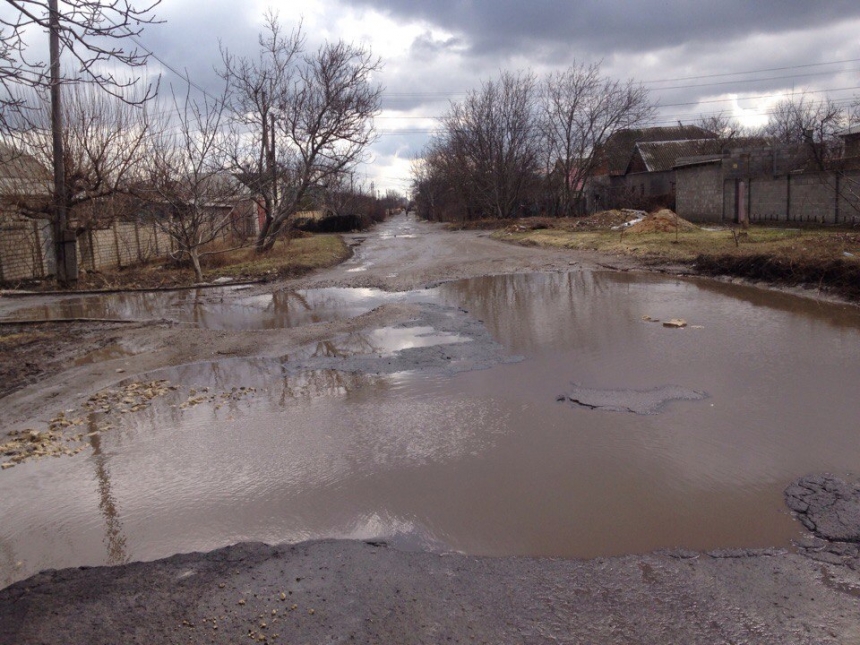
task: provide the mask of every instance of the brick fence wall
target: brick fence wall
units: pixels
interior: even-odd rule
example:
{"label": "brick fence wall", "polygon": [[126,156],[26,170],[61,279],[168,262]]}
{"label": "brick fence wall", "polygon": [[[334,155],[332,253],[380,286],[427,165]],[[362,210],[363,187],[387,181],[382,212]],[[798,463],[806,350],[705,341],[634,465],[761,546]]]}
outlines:
{"label": "brick fence wall", "polygon": [[704,222],[720,222],[723,218],[723,189],[720,162],[715,162],[678,168],[675,175],[676,187],[676,210],[679,215],[691,221]]}
{"label": "brick fence wall", "polygon": [[35,220],[0,220],[0,281],[9,282],[33,278],[41,278],[53,273],[52,236],[48,222]]}
{"label": "brick fence wall", "polygon": [[815,222],[827,224],[860,224],[860,171],[786,173],[775,175],[771,173],[739,173],[736,168],[727,167],[732,160],[676,169],[676,210],[681,217],[696,222],[736,222],[739,184],[744,181],[748,215],[751,222]]}
{"label": "brick fence wall", "polygon": [[[169,235],[159,229],[153,224],[115,221],[109,228],[87,231],[77,237],[78,266],[83,270],[98,271],[115,269],[167,256],[176,249],[176,245]],[[13,283],[18,281],[48,277],[54,273],[53,236],[49,221],[0,216],[0,282]],[[226,228],[223,234],[225,239],[230,235]]]}

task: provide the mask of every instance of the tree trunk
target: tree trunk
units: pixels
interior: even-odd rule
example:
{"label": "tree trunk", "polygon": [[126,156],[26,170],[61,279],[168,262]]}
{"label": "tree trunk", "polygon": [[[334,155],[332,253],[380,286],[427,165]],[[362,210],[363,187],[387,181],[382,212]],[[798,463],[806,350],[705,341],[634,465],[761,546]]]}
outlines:
{"label": "tree trunk", "polygon": [[189,250],[189,255],[191,259],[193,268],[195,274],[195,278],[198,283],[203,282],[203,274],[198,251],[198,250],[195,246]]}
{"label": "tree trunk", "polygon": [[262,253],[272,247],[268,242],[268,240],[271,228],[272,220],[268,215],[266,218],[257,236],[255,244],[255,253]]}

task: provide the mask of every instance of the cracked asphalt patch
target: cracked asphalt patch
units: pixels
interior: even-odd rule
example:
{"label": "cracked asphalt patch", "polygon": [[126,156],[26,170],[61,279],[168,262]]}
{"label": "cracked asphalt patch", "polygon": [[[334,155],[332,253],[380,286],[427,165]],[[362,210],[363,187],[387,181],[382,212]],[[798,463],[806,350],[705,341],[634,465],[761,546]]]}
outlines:
{"label": "cracked asphalt patch", "polygon": [[796,515],[803,525],[817,536],[831,541],[852,542],[860,542],[860,484],[847,482],[828,474],[806,476],[796,481],[787,488],[784,493],[786,504]]}
{"label": "cracked asphalt patch", "polygon": [[[339,371],[372,374],[387,374],[409,371],[428,371],[451,375],[466,371],[485,369],[501,364],[521,361],[522,357],[509,355],[504,347],[494,340],[482,322],[474,319],[465,310],[428,303],[419,303],[413,320],[394,325],[392,329],[432,328],[436,334],[456,336],[459,342],[446,343],[397,349],[389,353],[340,353],[334,352],[329,355],[320,355],[316,350],[316,344],[309,347],[310,352],[299,352],[283,365],[290,374],[323,369],[335,369]],[[344,337],[332,338],[332,346],[337,347]]]}
{"label": "cracked asphalt patch", "polygon": [[645,415],[659,414],[669,402],[683,400],[689,401],[700,400],[707,398],[706,393],[675,385],[666,385],[646,390],[622,389],[599,389],[582,387],[574,384],[569,392],[558,396],[556,400],[569,402],[579,406],[603,411],[624,412]]}

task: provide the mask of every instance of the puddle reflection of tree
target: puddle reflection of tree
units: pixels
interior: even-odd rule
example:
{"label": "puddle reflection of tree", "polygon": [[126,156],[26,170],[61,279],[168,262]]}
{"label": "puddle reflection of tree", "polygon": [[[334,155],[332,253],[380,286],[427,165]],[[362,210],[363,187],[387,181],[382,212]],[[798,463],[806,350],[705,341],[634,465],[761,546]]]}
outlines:
{"label": "puddle reflection of tree", "polygon": [[[283,327],[291,327],[308,319],[307,313],[313,312],[314,307],[305,296],[294,290],[281,290],[273,292],[270,304],[266,309],[272,311],[277,319]],[[310,322],[320,322],[319,317],[311,315]],[[296,316],[290,315],[295,312]],[[295,301],[295,305],[290,303]]]}
{"label": "puddle reflection of tree", "polygon": [[351,356],[367,354],[377,354],[382,352],[382,347],[374,344],[372,340],[368,335],[358,332],[354,332],[342,337],[320,341],[316,344],[316,348],[311,355],[312,358],[320,358],[324,357],[337,358],[343,358]]}
{"label": "puddle reflection of tree", "polygon": [[282,390],[279,403],[283,406],[294,400],[302,399],[319,398],[327,396],[346,396],[358,389],[373,385],[380,386],[386,382],[383,377],[376,377],[361,373],[345,372],[328,369],[307,371],[296,374],[284,376]]}
{"label": "puddle reflection of tree", "polygon": [[183,292],[173,294],[155,293],[134,293],[97,295],[86,297],[63,298],[41,305],[22,309],[15,312],[15,318],[36,319],[79,318],[132,319],[161,317],[165,310],[183,306],[190,294]]}
{"label": "puddle reflection of tree", "polygon": [[614,293],[619,292],[619,281],[610,272],[574,272],[551,274],[542,273],[505,275],[466,280],[444,286],[442,290],[455,294],[455,303],[468,309],[473,316],[482,319],[496,339],[521,351],[534,344],[547,344],[559,341],[577,344],[577,340],[608,335],[614,321],[634,319],[638,320],[642,313],[633,311],[634,302],[631,298],[613,297]]}
{"label": "puddle reflection of tree", "polygon": [[116,500],[112,492],[106,456],[102,453],[101,440],[101,435],[97,430],[97,426],[93,417],[90,418],[90,442],[93,449],[93,457],[98,485],[99,501],[99,508],[105,520],[105,544],[107,548],[107,565],[125,564],[128,560],[125,537]]}

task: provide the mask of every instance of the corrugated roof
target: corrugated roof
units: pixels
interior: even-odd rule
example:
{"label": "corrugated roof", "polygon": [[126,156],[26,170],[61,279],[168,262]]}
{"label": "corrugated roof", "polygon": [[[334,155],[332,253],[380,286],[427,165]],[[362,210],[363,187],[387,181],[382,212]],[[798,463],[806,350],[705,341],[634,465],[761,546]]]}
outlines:
{"label": "corrugated roof", "polygon": [[636,151],[641,157],[648,172],[658,172],[671,170],[675,165],[678,158],[705,155],[716,155],[722,152],[725,142],[718,139],[695,139],[691,140],[651,142],[641,142],[636,144]]}
{"label": "corrugated roof", "polygon": [[637,143],[642,142],[673,141],[707,139],[717,139],[716,134],[698,126],[682,126],[644,128],[619,130],[611,135],[604,144],[602,151],[602,156],[607,166],[609,174],[617,176],[625,174]]}
{"label": "corrugated roof", "polygon": [[724,157],[722,154],[714,154],[712,155],[705,155],[689,157],[682,157],[677,159],[674,166],[675,169],[690,167],[700,165],[714,164],[721,162]]}

